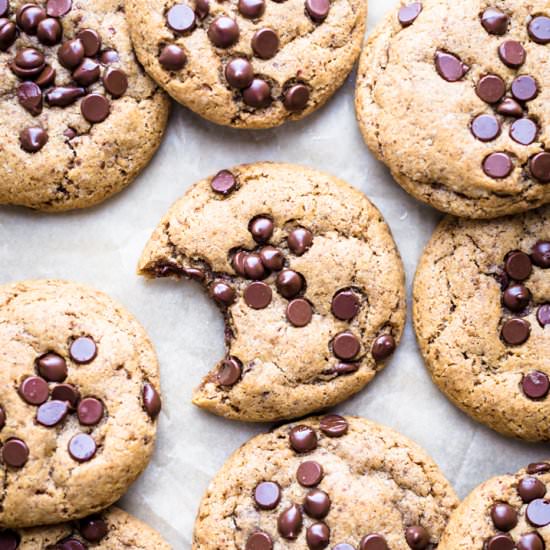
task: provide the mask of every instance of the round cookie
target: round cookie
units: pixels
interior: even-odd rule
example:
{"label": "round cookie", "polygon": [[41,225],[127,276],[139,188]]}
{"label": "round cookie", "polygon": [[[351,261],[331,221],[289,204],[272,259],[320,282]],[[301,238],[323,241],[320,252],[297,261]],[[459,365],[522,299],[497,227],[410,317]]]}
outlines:
{"label": "round cookie", "polygon": [[147,164],[159,145],[166,125],[169,108],[167,96],[143,71],[133,53],[122,0],[107,0],[100,3],[87,0],[37,0],[32,3],[22,0],[0,0],[0,130],[2,161],[0,168],[0,204],[20,205],[47,211],[57,211],[87,207],[98,203],[127,186]]}
{"label": "round cookie", "polygon": [[469,218],[490,218],[524,211],[550,202],[550,151],[546,146],[550,140],[550,68],[547,62],[550,51],[550,8],[547,0],[504,0],[497,2],[474,0],[455,2],[448,0],[424,0],[420,2],[404,2],[381,23],[367,41],[360,63],[356,94],[357,115],[365,141],[376,156],[389,167],[394,178],[410,194],[442,211]]}
{"label": "round cookie", "polygon": [[158,366],[153,348],[144,330],[134,318],[104,294],[81,285],[65,281],[41,280],[0,286],[0,385],[3,389],[0,398],[0,472],[1,486],[0,526],[14,528],[50,524],[81,518],[108,506],[121,497],[146,466],[153,451],[156,431],[156,418],[160,410]]}
{"label": "round cookie", "polygon": [[543,550],[550,546],[550,501],[546,500],[550,489],[550,462],[532,463],[531,465],[515,474],[502,475],[491,479],[477,487],[459,506],[452,515],[437,550]]}
{"label": "round cookie", "polygon": [[362,389],[384,365],[399,341],[405,318],[405,297],[403,268],[389,229],[379,212],[362,193],[332,176],[296,165],[260,163],[237,166],[197,183],[170,209],[149,240],[139,263],[139,273],[150,278],[171,276],[186,277],[200,281],[224,314],[227,355],[194,392],[194,403],[218,415],[246,421],[270,421],[296,417],[337,404]]}
{"label": "round cookie", "polygon": [[320,418],[310,418],[255,437],[235,452],[212,481],[201,503],[194,531],[192,550],[213,550],[222,547],[227,550],[270,550],[274,548],[358,550],[421,550],[435,548],[451,514],[458,502],[451,486],[429,456],[417,445],[394,431],[361,418],[330,415]]}
{"label": "round cookie", "polygon": [[0,530],[0,549],[5,550],[85,550],[89,549],[106,550],[126,550],[130,548],[138,550],[168,550],[172,547],[167,544],[157,532],[136,518],[115,507],[97,514],[71,523],[65,523],[53,526],[14,530]]}
{"label": "round cookie", "polygon": [[475,419],[506,435],[532,440],[550,440],[549,356],[550,349],[550,205],[528,213],[489,221],[469,221],[448,217],[437,228],[420,261],[414,285],[414,323],[420,348],[434,381],[454,403]]}
{"label": "round cookie", "polygon": [[267,128],[277,126],[288,120],[297,120],[311,113],[324,104],[343,83],[358,56],[363,36],[368,0],[152,0],[126,0],[126,9],[136,53],[147,71],[174,99],[210,121],[239,128]]}

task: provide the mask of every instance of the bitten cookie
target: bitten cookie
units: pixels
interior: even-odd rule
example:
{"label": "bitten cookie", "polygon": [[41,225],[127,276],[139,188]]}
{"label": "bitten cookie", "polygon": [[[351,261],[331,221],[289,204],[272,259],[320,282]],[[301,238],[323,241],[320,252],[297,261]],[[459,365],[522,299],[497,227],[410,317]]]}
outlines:
{"label": "bitten cookie", "polygon": [[150,278],[172,276],[187,277],[200,281],[222,310],[226,324],[226,358],[206,377],[194,394],[194,404],[220,415],[246,421],[268,421],[296,417],[336,404],[362,389],[384,365],[385,360],[392,354],[401,335],[405,317],[405,300],[403,268],[389,229],[379,212],[362,193],[332,176],[295,165],[260,163],[238,166],[197,183],[170,209],[151,237],[139,263],[139,273]]}
{"label": "bitten cookie", "polygon": [[462,502],[452,515],[437,550],[543,550],[550,546],[550,502],[546,499],[550,485],[550,462],[533,463],[516,474],[503,475],[489,480],[478,487]]}
{"label": "bitten cookie", "polygon": [[46,527],[40,527],[18,530],[0,530],[0,549],[5,550],[85,550],[89,549],[106,550],[126,550],[130,548],[138,550],[168,550],[172,547],[167,544],[157,532],[136,518],[117,508],[112,508],[103,512],[72,523],[67,523]]}
{"label": "bitten cookie", "polygon": [[175,99],[208,120],[221,124],[241,128],[267,128],[304,117],[323,105],[343,83],[358,56],[364,29],[368,0],[179,0],[126,0],[126,8],[133,41],[138,56],[148,73]]}
{"label": "bitten cookie", "polygon": [[389,167],[393,176],[403,188],[417,198],[443,211],[468,218],[490,218],[524,211],[550,202],[550,66],[547,61],[550,54],[550,6],[547,0],[501,0],[494,2],[483,0],[425,0],[411,3],[405,2],[381,23],[367,42],[360,63],[356,94],[357,115],[365,140],[375,155]]}
{"label": "bitten cookie", "polygon": [[122,496],[148,463],[153,450],[156,431],[156,418],[160,410],[158,367],[154,350],[145,332],[135,319],[104,294],[71,282],[44,280],[17,283],[0,287],[0,401],[0,526],[16,528],[56,523],[80,518],[109,506]]}
{"label": "bitten cookie", "polygon": [[169,107],[167,96],[143,72],[132,51],[122,0],[106,0],[102,2],[61,0],[36,0],[33,4],[21,0],[0,0],[0,156],[0,204],[15,204],[48,211],[56,211],[87,207],[100,202],[127,186],[149,161],[159,145],[166,124]]}
{"label": "bitten cookie", "polygon": [[198,511],[193,540],[193,550],[269,550],[281,548],[320,550],[327,548],[342,550],[426,550],[436,547],[451,513],[458,503],[452,488],[435,464],[419,446],[392,430],[360,418],[331,415],[320,418],[310,418],[255,437],[234,453],[211,483]]}
{"label": "bitten cookie", "polygon": [[550,356],[550,205],[529,213],[488,221],[469,221],[448,217],[437,228],[420,261],[414,285],[414,323],[421,351],[434,381],[449,398],[469,415],[503,434],[531,440],[550,440],[550,400],[549,396]]}

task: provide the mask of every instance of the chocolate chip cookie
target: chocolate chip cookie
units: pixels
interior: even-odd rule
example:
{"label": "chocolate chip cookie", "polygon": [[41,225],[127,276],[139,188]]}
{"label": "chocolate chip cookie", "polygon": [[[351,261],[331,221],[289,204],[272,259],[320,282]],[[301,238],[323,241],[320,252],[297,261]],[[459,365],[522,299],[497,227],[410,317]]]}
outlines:
{"label": "chocolate chip cookie", "polygon": [[0,149],[2,160],[0,167],[0,204],[22,205],[41,210],[55,211],[86,207],[100,202],[128,185],[148,162],[158,147],[166,124],[169,106],[166,95],[143,72],[132,51],[122,0],[109,0],[103,3],[66,0],[0,0]]}
{"label": "chocolate chip cookie", "polygon": [[414,289],[414,322],[421,351],[435,382],[452,401],[475,419],[506,435],[532,440],[550,440],[550,365],[548,361],[550,354],[550,205],[528,213],[489,221],[469,221],[448,217],[438,227],[424,253],[417,271]]}
{"label": "chocolate chip cookie", "polygon": [[319,418],[310,418],[255,437],[234,453],[211,483],[199,509],[194,531],[193,550],[271,550],[275,548],[357,550],[428,550],[436,547],[451,513],[458,503],[452,488],[433,461],[420,447],[394,431],[361,418],[330,415]]}
{"label": "chocolate chip cookie", "polygon": [[216,123],[241,128],[265,128],[277,126],[288,120],[297,120],[311,113],[324,104],[343,83],[358,56],[366,19],[367,0],[150,0],[125,0],[131,33],[138,57],[149,74],[175,99],[203,117]]}
{"label": "chocolate chip cookie", "polygon": [[532,463],[517,473],[496,477],[480,485],[470,494],[452,515],[438,548],[440,550],[543,550],[550,545],[550,503],[547,499],[550,486],[550,462]]}
{"label": "chocolate chip cookie", "polygon": [[153,451],[156,431],[156,419],[161,407],[157,360],[149,339],[137,321],[104,294],[77,284],[63,281],[41,280],[0,286],[0,385],[3,389],[0,395],[0,526],[12,528],[51,524],[80,518],[104,508],[119,499],[146,466]]}
{"label": "chocolate chip cookie", "polygon": [[403,268],[389,229],[379,212],[362,193],[332,176],[295,165],[260,163],[231,168],[197,183],[170,209],[151,237],[139,263],[139,273],[150,278],[173,276],[190,278],[200,282],[222,310],[226,324],[226,356],[194,392],[194,404],[220,415],[246,421],[267,421],[296,417],[336,404],[362,389],[384,365],[400,339],[405,317],[405,300]]}
{"label": "chocolate chip cookie", "polygon": [[71,523],[65,523],[53,526],[14,530],[10,529],[0,530],[0,549],[5,550],[85,550],[89,549],[106,550],[126,550],[130,548],[138,550],[167,550],[171,548],[157,532],[136,518],[117,508],[113,508]]}
{"label": "chocolate chip cookie", "polygon": [[424,0],[420,2],[404,2],[381,23],[367,42],[360,64],[356,95],[357,116],[366,142],[376,156],[388,166],[397,182],[415,197],[445,212],[471,218],[489,218],[521,212],[550,202],[550,67],[547,62],[550,51],[550,7],[547,0],[514,0],[454,2],[450,0]]}

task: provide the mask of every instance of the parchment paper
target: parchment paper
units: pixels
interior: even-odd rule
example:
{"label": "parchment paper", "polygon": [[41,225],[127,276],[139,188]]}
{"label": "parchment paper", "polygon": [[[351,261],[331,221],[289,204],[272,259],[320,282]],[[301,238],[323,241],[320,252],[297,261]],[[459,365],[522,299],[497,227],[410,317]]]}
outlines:
{"label": "parchment paper", "polygon": [[[175,104],[165,140],[150,166],[126,191],[96,208],[62,215],[46,215],[15,208],[0,208],[0,283],[31,278],[66,278],[88,283],[118,299],[143,323],[155,344],[161,364],[164,406],[160,421],[158,444],[153,462],[120,504],[159,530],[175,549],[190,549],[195,514],[206,485],[233,450],[255,434],[268,429],[267,425],[249,425],[227,421],[198,410],[190,402],[192,389],[223,354],[223,318],[195,283],[164,281],[145,282],[135,275],[136,264],[146,240],[166,210],[193,182],[237,163],[267,160],[301,163],[332,173],[361,189],[381,210],[392,229],[406,268],[409,293],[418,259],[440,215],[407,195],[391,178],[386,168],[375,160],[363,143],[354,115],[353,98],[355,73],[334,98],[319,112],[298,123],[291,123],[275,130],[247,132],[217,127]],[[392,427],[418,442],[433,456],[462,497],[481,481],[550,455],[548,445],[532,445],[504,438],[472,421],[448,402],[432,383],[420,359],[411,325],[409,317],[404,339],[388,367],[363,392],[336,408],[339,412],[361,415]],[[371,0],[368,29],[372,28],[395,1]]]}

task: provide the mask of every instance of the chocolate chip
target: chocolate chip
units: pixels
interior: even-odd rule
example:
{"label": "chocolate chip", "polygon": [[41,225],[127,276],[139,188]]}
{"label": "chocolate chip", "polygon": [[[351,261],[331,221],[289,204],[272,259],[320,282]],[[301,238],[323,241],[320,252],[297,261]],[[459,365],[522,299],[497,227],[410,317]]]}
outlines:
{"label": "chocolate chip", "polygon": [[142,396],[143,406],[150,418],[155,419],[161,411],[162,405],[161,399],[159,394],[152,384],[146,382],[143,387]]}
{"label": "chocolate chip", "polygon": [[73,361],[80,364],[84,364],[89,363],[94,360],[97,354],[97,347],[93,339],[87,336],[82,336],[74,340],[70,346],[69,353]]}
{"label": "chocolate chip", "polygon": [[127,91],[128,85],[128,79],[126,73],[120,69],[109,67],[105,72],[102,79],[105,89],[115,98],[121,97]]}
{"label": "chocolate chip", "polygon": [[348,424],[347,420],[343,417],[339,415],[331,414],[332,415],[327,415],[321,418],[320,423],[320,428],[323,433],[327,436],[333,438],[338,438],[344,436],[348,431]]}
{"label": "chocolate chip", "polygon": [[531,258],[533,263],[538,266],[544,269],[550,268],[550,241],[537,241],[535,245],[532,247],[531,254]]}
{"label": "chocolate chip", "polygon": [[359,550],[390,550],[385,539],[382,535],[374,533],[365,536],[361,541],[359,548]]}
{"label": "chocolate chip", "polygon": [[41,52],[33,48],[25,48],[17,52],[15,57],[14,62],[11,66],[12,71],[18,76],[25,79],[28,78],[34,78],[41,73],[45,65],[45,57]]}
{"label": "chocolate chip", "polygon": [[74,102],[85,94],[85,89],[81,87],[76,87],[70,86],[68,87],[56,87],[47,92],[45,96],[47,103],[52,106],[66,107],[74,103]]}
{"label": "chocolate chip", "polygon": [[360,298],[351,290],[342,290],[335,294],[332,300],[331,308],[332,314],[340,320],[349,321],[357,315],[360,305]]}
{"label": "chocolate chip", "polygon": [[483,170],[486,175],[494,179],[499,179],[508,177],[511,173],[513,169],[513,164],[512,160],[508,154],[503,152],[496,152],[488,155],[483,162]]}
{"label": "chocolate chip", "polygon": [[393,354],[396,348],[396,343],[394,337],[390,334],[383,334],[376,338],[373,344],[371,351],[373,357],[375,361],[381,361],[386,359]]}
{"label": "chocolate chip", "polygon": [[251,45],[256,56],[262,59],[270,59],[275,55],[279,47],[279,38],[277,33],[273,29],[267,28],[261,28],[253,35]]}
{"label": "chocolate chip", "polygon": [[226,16],[219,16],[210,24],[207,33],[209,39],[214,45],[220,48],[227,48],[235,44],[239,38],[239,28],[235,20]]}
{"label": "chocolate chip", "polygon": [[523,534],[519,539],[517,546],[517,550],[544,550],[546,545],[538,533],[532,532],[534,533]]}
{"label": "chocolate chip", "polygon": [[19,136],[21,148],[27,152],[32,153],[38,152],[40,150],[44,147],[48,140],[48,135],[46,131],[39,127],[30,127],[21,131]]}
{"label": "chocolate chip", "polygon": [[505,94],[506,90],[506,85],[503,79],[498,76],[493,74],[489,74],[481,78],[476,85],[476,93],[484,102],[491,104],[499,102]]}
{"label": "chocolate chip", "polygon": [[293,504],[279,515],[277,522],[278,531],[281,536],[286,539],[292,540],[297,538],[301,530],[303,523],[303,517],[299,506]]}
{"label": "chocolate chip", "polygon": [[46,18],[47,15],[45,9],[33,4],[24,4],[17,10],[16,17],[17,24],[27,35],[32,35],[36,34],[37,29],[39,22]]}
{"label": "chocolate chip", "polygon": [[514,312],[518,312],[524,310],[529,303],[531,296],[530,292],[524,285],[513,285],[506,289],[506,290],[503,294],[503,304],[509,309]]}
{"label": "chocolate chip", "polygon": [[185,4],[176,4],[167,12],[166,17],[168,25],[171,29],[178,33],[184,33],[192,31],[195,27],[196,24],[194,11],[191,8]]}
{"label": "chocolate chip", "polygon": [[233,87],[240,89],[247,88],[252,83],[254,75],[253,68],[249,61],[243,58],[236,58],[228,63],[225,70],[226,81]]}
{"label": "chocolate chip", "polygon": [[481,141],[486,142],[494,140],[500,134],[501,130],[500,123],[495,116],[483,114],[474,118],[471,124],[471,131],[474,136]]}
{"label": "chocolate chip", "polygon": [[310,97],[310,92],[308,87],[303,84],[296,84],[287,89],[284,93],[283,106],[289,111],[294,112],[301,111],[306,108],[308,102]]}
{"label": "chocolate chip", "polygon": [[507,31],[509,21],[509,17],[499,9],[495,8],[487,8],[483,13],[481,17],[481,23],[487,32],[494,35],[504,35]]}
{"label": "chocolate chip", "polygon": [[356,372],[359,368],[360,365],[357,363],[337,363],[333,368],[328,371],[331,374],[336,374],[337,376],[350,374]]}
{"label": "chocolate chip", "polygon": [[262,482],[257,485],[254,491],[254,499],[258,507],[263,510],[274,510],[278,505],[281,498],[281,491],[279,486],[277,483],[268,481],[269,482]]}
{"label": "chocolate chip", "polygon": [[89,426],[95,425],[99,423],[103,417],[104,413],[104,407],[101,401],[92,397],[87,397],[80,401],[77,408],[77,414],[79,421],[82,425]]}
{"label": "chocolate chip", "polygon": [[[83,29],[77,33],[76,38],[80,39],[84,47],[85,56],[89,57],[93,57],[97,55],[101,47],[101,37],[95,30],[88,28],[85,29]],[[118,61],[118,55],[117,58]]]}
{"label": "chocolate chip", "polygon": [[496,109],[498,114],[505,116],[511,116],[509,117],[519,118],[523,116],[523,109],[520,104],[511,98],[504,98],[498,105]]}
{"label": "chocolate chip", "polygon": [[550,43],[550,18],[546,16],[537,16],[531,20],[528,26],[528,33],[532,40],[539,44],[546,44]]}
{"label": "chocolate chip", "polygon": [[298,453],[306,453],[315,450],[317,447],[317,436],[315,432],[311,427],[304,425],[297,425],[290,430],[289,437],[290,444],[293,450]]}
{"label": "chocolate chip", "polygon": [[509,67],[516,69],[520,67],[524,64],[526,58],[526,54],[525,50],[520,42],[512,40],[503,42],[499,47],[497,51],[502,62]]}
{"label": "chocolate chip", "polygon": [[399,9],[398,16],[398,20],[402,27],[407,27],[411,25],[417,18],[420,14],[422,10],[422,4],[419,2],[413,2],[413,3],[403,6]]}
{"label": "chocolate chip", "polygon": [[36,416],[37,422],[47,427],[52,427],[60,423],[68,415],[69,407],[66,401],[52,400],[44,403],[38,408]]}
{"label": "chocolate chip", "polygon": [[222,170],[215,175],[211,181],[211,189],[217,193],[224,195],[227,195],[235,190],[237,185],[236,178],[230,171],[226,170]]}
{"label": "chocolate chip", "polygon": [[329,512],[331,505],[330,499],[327,493],[318,489],[313,489],[306,494],[303,504],[304,510],[308,516],[317,519],[323,519]]}
{"label": "chocolate chip", "polygon": [[66,401],[74,408],[78,402],[80,398],[79,392],[73,385],[67,384],[59,384],[53,388],[51,396],[53,400]]}
{"label": "chocolate chip", "polygon": [[59,43],[61,41],[62,33],[62,27],[58,20],[50,17],[42,20],[37,27],[37,36],[40,42],[45,45],[52,46]]}
{"label": "chocolate chip", "polygon": [[511,91],[514,98],[519,101],[526,102],[536,98],[539,92],[538,85],[535,79],[528,75],[521,75],[514,79],[511,85]]}
{"label": "chocolate chip", "polygon": [[531,475],[544,473],[550,471],[550,463],[545,462],[541,462],[539,463],[532,463],[528,465],[526,470],[528,474],[532,474]]}
{"label": "chocolate chip", "polygon": [[64,539],[59,543],[52,547],[56,550],[87,550],[87,547],[79,540],[73,537],[68,538]]}
{"label": "chocolate chip", "polygon": [[6,530],[0,530],[0,550],[16,550],[20,543],[20,537],[17,532],[8,529]]}
{"label": "chocolate chip", "polygon": [[22,468],[26,463],[29,456],[29,450],[25,442],[17,438],[9,438],[4,444],[2,448],[2,457],[5,464],[15,468]]}
{"label": "chocolate chip", "polygon": [[108,532],[108,527],[106,522],[100,517],[95,515],[80,520],[79,529],[82,536],[89,542],[98,542],[106,536]]}
{"label": "chocolate chip", "polygon": [[46,10],[47,14],[51,17],[61,17],[67,14],[71,10],[72,6],[72,0],[48,0],[46,4]]}
{"label": "chocolate chip", "polygon": [[507,534],[501,533],[492,537],[487,541],[486,546],[486,550],[515,550],[515,545],[513,539]]}
{"label": "chocolate chip", "polygon": [[76,82],[82,86],[89,86],[95,82],[99,79],[100,71],[100,65],[96,62],[89,58],[85,58],[79,66],[73,73],[73,77]]}
{"label": "chocolate chip", "polygon": [[38,358],[36,363],[40,375],[46,380],[54,382],[63,382],[67,376],[67,366],[65,360],[60,356],[52,352],[49,352]]}
{"label": "chocolate chip", "polygon": [[532,272],[532,263],[530,257],[526,253],[516,250],[506,255],[505,262],[505,269],[507,274],[513,279],[518,281],[522,281],[528,278]]}
{"label": "chocolate chip", "polygon": [[550,325],[550,304],[544,304],[539,307],[537,311],[537,319],[539,323],[543,328],[547,325]]}
{"label": "chocolate chip", "polygon": [[222,362],[219,369],[217,373],[217,379],[219,384],[223,386],[231,386],[235,384],[240,380],[242,373],[242,363],[238,358],[234,357],[229,357]]}
{"label": "chocolate chip", "polygon": [[36,77],[35,83],[42,88],[46,88],[55,84],[56,70],[47,64],[37,78]]}
{"label": "chocolate chip", "polygon": [[170,71],[177,71],[183,68],[187,62],[187,58],[185,52],[179,47],[175,45],[166,45],[162,50],[159,56],[159,61],[164,68]]}
{"label": "chocolate chip", "polygon": [[106,119],[110,112],[110,104],[108,99],[104,96],[97,93],[93,93],[86,96],[81,103],[81,110],[82,114],[86,120],[92,123],[99,123]]}
{"label": "chocolate chip", "polygon": [[323,469],[321,465],[317,462],[313,461],[306,461],[301,464],[298,468],[296,476],[297,480],[299,484],[305,487],[311,487],[315,486],[319,484],[323,477]]}
{"label": "chocolate chip", "polygon": [[356,336],[349,331],[345,331],[336,335],[332,341],[332,346],[333,352],[339,359],[346,360],[350,360],[357,356],[360,350],[360,343]]}
{"label": "chocolate chip", "polygon": [[42,93],[40,88],[36,83],[27,81],[20,84],[17,89],[17,94],[18,100],[22,107],[34,116],[38,116],[42,111]]}
{"label": "chocolate chip", "polygon": [[510,134],[513,140],[523,145],[529,145],[536,140],[538,132],[538,127],[536,123],[530,119],[526,118],[522,118],[517,120],[511,125]]}
{"label": "chocolate chip", "polygon": [[462,62],[457,56],[443,51],[437,51],[435,57],[435,65],[437,71],[442,78],[450,82],[456,82],[463,78],[470,68]]}
{"label": "chocolate chip", "polygon": [[355,550],[355,549],[352,545],[345,543],[339,543],[333,547],[333,550]]}
{"label": "chocolate chip", "polygon": [[69,442],[68,450],[73,459],[79,462],[85,462],[91,460],[95,455],[97,448],[95,441],[89,434],[81,433],[72,437],[72,438]]}
{"label": "chocolate chip", "polygon": [[517,525],[518,521],[518,515],[515,509],[511,506],[505,503],[496,503],[491,509],[491,518],[495,527],[496,528],[501,531],[509,531]]}
{"label": "chocolate chip", "polygon": [[550,182],[550,153],[546,152],[542,152],[537,154],[530,159],[529,165],[531,173],[536,179],[543,183],[547,183]]}
{"label": "chocolate chip", "polygon": [[8,49],[14,43],[17,36],[17,28],[14,22],[5,19],[0,19],[0,51],[4,51]]}
{"label": "chocolate chip", "polygon": [[503,340],[510,345],[520,345],[526,342],[530,335],[530,326],[529,322],[523,319],[514,318],[506,321],[503,325],[501,333]]}
{"label": "chocolate chip", "polygon": [[196,0],[195,3],[195,11],[197,15],[201,20],[205,18],[209,14],[210,8],[210,4],[209,0]]}
{"label": "chocolate chip", "polygon": [[330,8],[330,4],[329,0],[306,0],[305,3],[306,10],[309,15],[314,22],[319,23],[324,21],[328,15]]}
{"label": "chocolate chip", "polygon": [[107,49],[102,52],[101,53],[99,59],[101,64],[106,65],[118,62],[119,60],[119,56],[117,52],[113,49]]}
{"label": "chocolate chip", "polygon": [[244,292],[244,299],[248,306],[254,309],[264,309],[271,303],[272,297],[272,291],[270,287],[263,282],[256,281],[247,286]]}
{"label": "chocolate chip", "polygon": [[85,51],[83,43],[80,39],[77,38],[72,40],[64,42],[58,50],[58,59],[61,65],[67,69],[72,70],[79,66],[83,60],[85,55]]}
{"label": "chocolate chip", "polygon": [[9,10],[9,0],[0,0],[0,17],[2,17],[6,16]]}
{"label": "chocolate chip", "polygon": [[228,284],[222,281],[214,281],[210,287],[210,292],[215,301],[220,304],[224,306],[228,306],[232,304],[235,300],[236,294],[234,289]]}
{"label": "chocolate chip", "polygon": [[284,297],[288,299],[292,298],[301,292],[303,285],[303,280],[300,274],[294,271],[287,269],[285,269],[277,276],[276,285],[278,292]]}
{"label": "chocolate chip", "polygon": [[48,383],[43,378],[36,376],[29,376],[20,385],[18,390],[19,394],[28,404],[35,405],[40,405],[48,399],[49,393]]}
{"label": "chocolate chip", "polygon": [[284,265],[284,257],[281,251],[271,246],[266,246],[261,249],[259,253],[261,258],[262,262],[267,269],[271,271],[278,271],[282,269]]}
{"label": "chocolate chip", "polygon": [[546,493],[546,485],[536,478],[534,477],[525,477],[518,483],[518,492],[524,503],[528,503],[536,499],[539,499],[544,497]]}
{"label": "chocolate chip", "polygon": [[250,279],[254,280],[258,280],[262,279],[266,276],[266,272],[265,267],[263,263],[259,254],[253,253],[244,255],[243,264],[244,272],[246,276]]}
{"label": "chocolate chip", "polygon": [[311,323],[313,311],[311,305],[307,300],[300,298],[291,301],[288,305],[286,311],[286,317],[293,326],[298,327],[303,327]]}
{"label": "chocolate chip", "polygon": [[306,535],[306,540],[309,550],[322,550],[327,547],[330,541],[330,530],[328,526],[324,523],[314,523],[307,528]]}
{"label": "chocolate chip", "polygon": [[242,277],[246,276],[244,269],[244,265],[246,257],[247,257],[248,253],[244,251],[238,251],[233,257],[231,262],[233,267],[236,273]]}
{"label": "chocolate chip", "polygon": [[6,414],[3,408],[0,405],[0,430],[5,426],[6,420]]}
{"label": "chocolate chip", "polygon": [[262,531],[257,531],[248,538],[246,543],[245,550],[273,550],[273,543],[271,537],[266,533]]}
{"label": "chocolate chip", "polygon": [[257,18],[262,16],[265,11],[265,0],[239,0],[238,5],[238,10],[244,17],[252,19]]}
{"label": "chocolate chip", "polygon": [[303,255],[311,246],[313,242],[313,236],[311,232],[307,229],[300,227],[293,230],[289,235],[287,239],[288,244],[289,248],[292,252],[298,256]]}
{"label": "chocolate chip", "polygon": [[274,226],[273,222],[270,218],[263,216],[258,216],[253,218],[249,224],[249,229],[255,241],[259,243],[263,243],[269,240],[273,233]]}
{"label": "chocolate chip", "polygon": [[527,398],[534,399],[539,399],[544,398],[548,395],[550,388],[550,381],[548,377],[545,373],[538,371],[532,371],[525,375],[522,381],[522,389]]}
{"label": "chocolate chip", "polygon": [[527,521],[536,527],[543,527],[550,524],[550,501],[540,499],[533,500],[527,507],[526,512]]}
{"label": "chocolate chip", "polygon": [[271,89],[269,85],[264,79],[254,78],[249,86],[243,90],[243,101],[248,105],[255,108],[264,108],[271,104]]}
{"label": "chocolate chip", "polygon": [[407,527],[405,532],[405,536],[408,546],[414,550],[423,550],[428,547],[430,541],[430,537],[428,531],[423,527],[418,525]]}

